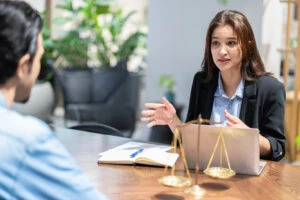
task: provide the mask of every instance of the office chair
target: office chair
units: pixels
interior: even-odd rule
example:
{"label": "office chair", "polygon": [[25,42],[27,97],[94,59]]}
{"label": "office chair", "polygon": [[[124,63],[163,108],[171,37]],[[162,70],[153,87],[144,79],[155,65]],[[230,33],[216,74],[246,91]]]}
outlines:
{"label": "office chair", "polygon": [[142,75],[140,73],[130,72],[120,69],[109,69],[88,68],[90,70],[72,70],[68,68],[63,69],[65,70],[55,71],[55,76],[63,98],[64,116],[64,125],[67,127],[68,120],[75,120],[79,123],[88,122],[97,122],[111,126],[128,133],[125,137],[131,137],[135,129],[139,107],[140,89]]}
{"label": "office chair", "polygon": [[83,123],[76,125],[68,127],[71,129],[86,131],[91,132],[104,134],[109,135],[124,137],[122,133],[117,129],[108,125],[103,124],[99,123],[94,123],[95,122],[91,123]]}

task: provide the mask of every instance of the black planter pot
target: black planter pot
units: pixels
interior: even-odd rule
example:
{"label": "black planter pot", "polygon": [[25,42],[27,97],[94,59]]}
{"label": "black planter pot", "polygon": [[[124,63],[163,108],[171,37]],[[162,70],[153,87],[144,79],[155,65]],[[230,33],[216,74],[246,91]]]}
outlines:
{"label": "black planter pot", "polygon": [[78,68],[68,67],[63,69],[57,74],[59,74],[58,78],[60,83],[63,95],[64,103],[65,105],[71,103],[89,103],[90,101],[90,96],[91,96],[90,92],[92,85],[92,79],[91,81],[92,73],[92,69],[88,68]]}

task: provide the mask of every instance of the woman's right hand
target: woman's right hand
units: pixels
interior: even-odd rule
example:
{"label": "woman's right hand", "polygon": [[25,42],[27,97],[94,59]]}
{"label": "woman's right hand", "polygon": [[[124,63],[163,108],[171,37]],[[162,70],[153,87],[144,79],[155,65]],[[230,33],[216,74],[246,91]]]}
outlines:
{"label": "woman's right hand", "polygon": [[157,125],[168,125],[177,117],[176,112],[176,110],[172,104],[164,97],[162,99],[162,103],[145,103],[145,107],[149,109],[148,110],[144,110],[140,113],[142,114],[141,121],[150,121],[147,126],[150,128],[151,127]]}

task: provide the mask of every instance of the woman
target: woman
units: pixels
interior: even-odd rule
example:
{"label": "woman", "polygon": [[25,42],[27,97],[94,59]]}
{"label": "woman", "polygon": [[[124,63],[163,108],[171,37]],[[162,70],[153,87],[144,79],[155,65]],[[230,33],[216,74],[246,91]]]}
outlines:
{"label": "woman", "polygon": [[[210,24],[207,32],[204,58],[202,62],[202,70],[195,74],[192,86],[188,112],[186,121],[197,119],[199,114],[205,119],[210,119],[214,121],[221,121],[228,126],[234,127],[253,128],[258,128],[260,132],[259,141],[261,158],[278,161],[284,156],[285,152],[284,119],[285,93],[283,85],[270,73],[266,72],[257,48],[256,43],[252,29],[246,17],[238,11],[226,10],[218,13],[213,19]],[[142,111],[142,121],[150,121],[148,128],[157,125],[167,125],[173,130],[182,123],[176,114],[175,108],[163,97],[162,104],[152,103],[146,103],[145,107],[150,109]]]}

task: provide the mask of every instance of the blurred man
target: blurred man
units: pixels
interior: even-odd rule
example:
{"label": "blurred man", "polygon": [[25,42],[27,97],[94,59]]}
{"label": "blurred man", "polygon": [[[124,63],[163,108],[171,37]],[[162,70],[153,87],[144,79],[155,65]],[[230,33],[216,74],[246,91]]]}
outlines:
{"label": "blurred man", "polygon": [[13,102],[26,102],[29,97],[31,89],[36,80],[40,70],[40,60],[44,52],[43,45],[43,39],[41,33],[42,24],[40,15],[26,3],[22,1],[0,1],[0,199],[91,199],[107,199],[104,195],[100,194],[93,186],[48,126],[43,122],[33,117],[23,116],[9,109]]}

